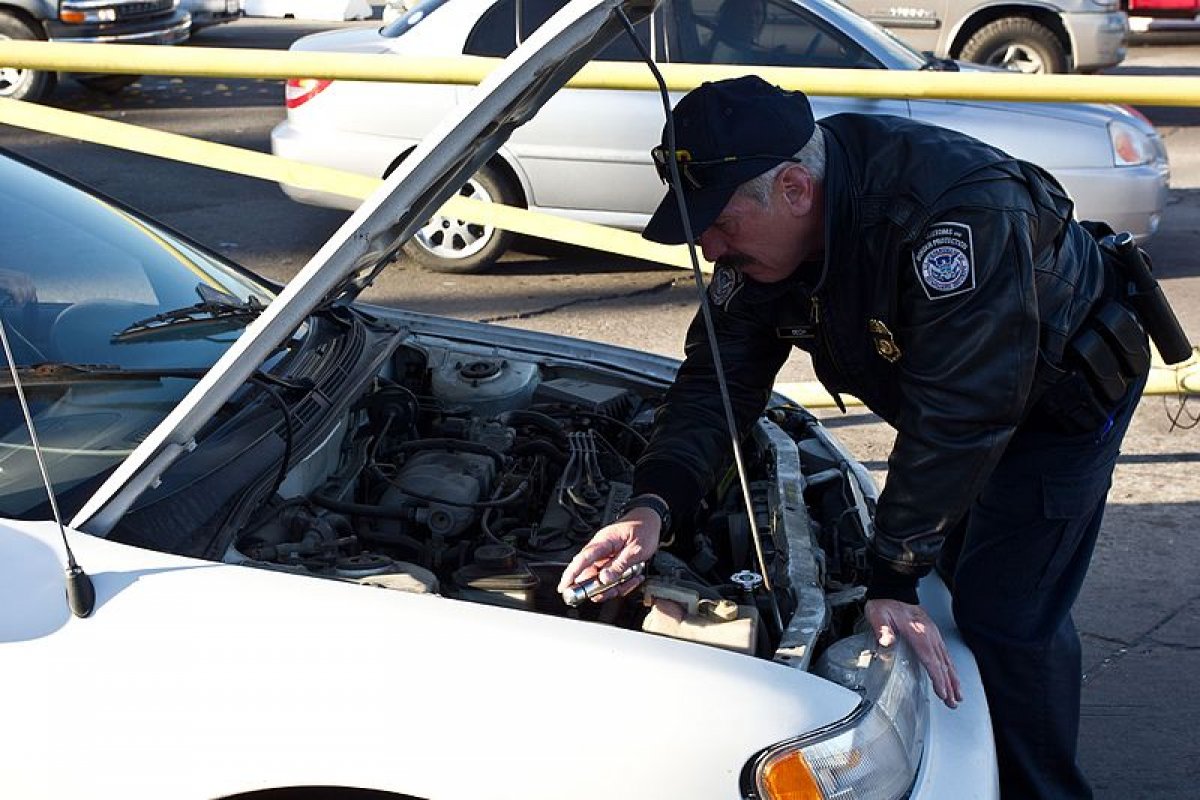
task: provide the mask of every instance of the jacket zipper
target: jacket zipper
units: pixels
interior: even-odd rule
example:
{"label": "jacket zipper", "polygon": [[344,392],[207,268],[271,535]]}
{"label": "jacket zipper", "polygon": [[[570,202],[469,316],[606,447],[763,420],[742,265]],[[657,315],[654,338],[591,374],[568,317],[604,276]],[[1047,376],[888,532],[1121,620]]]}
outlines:
{"label": "jacket zipper", "polygon": [[[825,333],[821,320],[820,300],[814,293],[811,298],[812,320],[817,329],[817,335],[835,373],[840,374],[832,348]],[[848,412],[841,398],[840,393],[835,391],[831,394],[838,408],[844,414]]]}

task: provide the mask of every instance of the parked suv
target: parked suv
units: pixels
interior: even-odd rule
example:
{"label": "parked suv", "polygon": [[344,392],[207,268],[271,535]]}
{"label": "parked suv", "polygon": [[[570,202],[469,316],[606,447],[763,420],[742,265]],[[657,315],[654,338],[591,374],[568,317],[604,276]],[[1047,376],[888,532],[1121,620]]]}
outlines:
{"label": "parked suv", "polygon": [[[0,39],[109,43],[172,44],[184,41],[189,37],[191,20],[188,12],[178,7],[178,0],[0,0]],[[54,72],[0,66],[0,97],[36,101],[49,97],[56,84],[58,75]],[[113,93],[135,81],[137,76],[113,74],[109,75],[76,75],[87,87]]]}
{"label": "parked suv", "polygon": [[1120,0],[934,0],[911,0],[902,4],[884,0],[842,0],[845,4],[917,49],[931,52],[938,57],[959,59],[1022,71],[1040,73],[1092,72],[1118,64],[1124,59],[1128,22],[1126,14],[1120,10]]}

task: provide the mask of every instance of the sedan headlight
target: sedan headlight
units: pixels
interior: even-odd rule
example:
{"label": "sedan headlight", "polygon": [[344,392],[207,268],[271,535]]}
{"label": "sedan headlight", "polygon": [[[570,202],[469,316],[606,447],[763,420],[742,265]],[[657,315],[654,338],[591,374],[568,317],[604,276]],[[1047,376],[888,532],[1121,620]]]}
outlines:
{"label": "sedan headlight", "polygon": [[924,677],[917,659],[902,641],[892,648],[874,650],[867,634],[842,640],[830,648],[823,673],[859,691],[864,700],[851,715],[831,726],[770,747],[758,755],[747,768],[752,778],[752,797],[771,800],[894,800],[905,796],[915,779],[922,753],[928,713]]}
{"label": "sedan headlight", "polygon": [[1113,161],[1115,166],[1134,166],[1148,163],[1154,158],[1154,147],[1148,136],[1132,124],[1119,120],[1113,120],[1108,123],[1108,130],[1113,153]]}

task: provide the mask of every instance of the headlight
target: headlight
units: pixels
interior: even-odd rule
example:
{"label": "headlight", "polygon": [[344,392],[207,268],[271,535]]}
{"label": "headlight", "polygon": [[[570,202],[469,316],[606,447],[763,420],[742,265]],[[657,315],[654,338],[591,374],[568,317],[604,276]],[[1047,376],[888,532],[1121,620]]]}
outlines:
{"label": "headlight", "polygon": [[59,17],[62,22],[72,24],[93,24],[114,22],[117,18],[115,8],[100,8],[96,9],[83,7],[78,8],[65,6],[60,10]]}
{"label": "headlight", "polygon": [[842,672],[838,682],[855,682],[864,700],[851,715],[829,727],[774,746],[760,753],[749,767],[753,776],[754,797],[772,800],[894,800],[905,796],[914,782],[922,753],[928,717],[924,677],[917,659],[903,642],[885,650],[873,650],[868,633],[837,642],[829,651],[836,663],[849,654],[856,661],[848,670],[844,663],[831,665],[833,670]]}
{"label": "headlight", "polygon": [[1131,166],[1149,163],[1153,159],[1154,148],[1148,136],[1130,123],[1118,120],[1108,122],[1108,128],[1115,166]]}

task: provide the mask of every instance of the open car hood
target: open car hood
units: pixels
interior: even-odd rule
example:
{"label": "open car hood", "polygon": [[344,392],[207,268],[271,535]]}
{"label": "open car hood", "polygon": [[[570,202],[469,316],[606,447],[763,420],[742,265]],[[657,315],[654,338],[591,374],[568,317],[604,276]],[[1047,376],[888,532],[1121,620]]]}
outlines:
{"label": "open car hood", "polygon": [[571,0],[480,84],[467,102],[446,118],[336,232],[172,412],[112,474],[70,522],[72,527],[104,536],[144,490],[152,485],[175,459],[193,447],[197,432],[316,308],[327,301],[350,301],[395,257],[403,244],[504,144],[515,129],[530,119],[538,109],[607,43],[625,31],[618,12],[623,12],[634,25],[650,13],[657,0]]}

